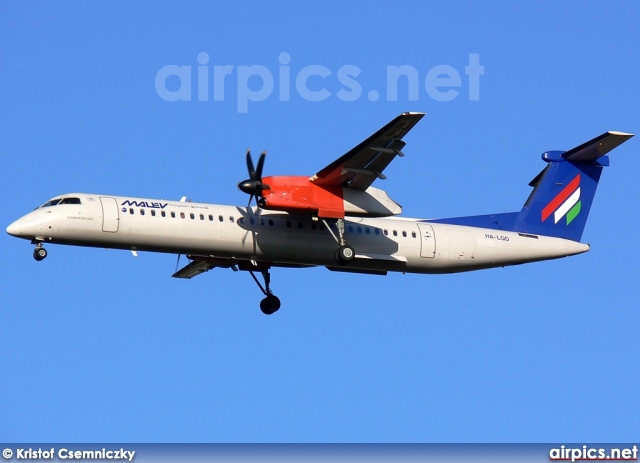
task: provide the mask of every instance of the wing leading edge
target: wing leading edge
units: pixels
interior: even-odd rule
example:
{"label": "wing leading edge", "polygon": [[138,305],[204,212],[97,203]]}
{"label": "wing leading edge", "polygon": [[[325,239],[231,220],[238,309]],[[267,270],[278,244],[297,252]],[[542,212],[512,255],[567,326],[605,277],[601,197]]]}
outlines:
{"label": "wing leading edge", "polygon": [[419,121],[426,114],[417,112],[404,112],[378,131],[335,161],[330,164],[311,177],[309,181],[322,186],[339,186],[365,190],[378,178],[387,178],[381,173],[397,155],[403,156],[401,150],[406,144],[402,139]]}

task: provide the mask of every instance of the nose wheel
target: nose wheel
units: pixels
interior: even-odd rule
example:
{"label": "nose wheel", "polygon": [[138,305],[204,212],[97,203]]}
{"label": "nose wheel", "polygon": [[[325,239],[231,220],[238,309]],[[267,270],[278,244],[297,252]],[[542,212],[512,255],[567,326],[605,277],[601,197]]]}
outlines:
{"label": "nose wheel", "polygon": [[248,270],[250,274],[258,286],[265,296],[265,297],[260,303],[260,308],[262,312],[266,315],[270,315],[274,313],[280,309],[281,305],[280,299],[271,292],[270,285],[270,274],[268,268],[261,271],[265,283],[264,287],[259,281],[252,270]]}
{"label": "nose wheel", "polygon": [[270,315],[276,312],[280,308],[281,304],[280,299],[272,294],[268,294],[260,303],[260,308],[262,312],[266,315]]}
{"label": "nose wheel", "polygon": [[47,257],[47,252],[45,248],[44,247],[43,248],[41,243],[38,243],[35,250],[33,252],[33,256],[36,261],[41,261]]}

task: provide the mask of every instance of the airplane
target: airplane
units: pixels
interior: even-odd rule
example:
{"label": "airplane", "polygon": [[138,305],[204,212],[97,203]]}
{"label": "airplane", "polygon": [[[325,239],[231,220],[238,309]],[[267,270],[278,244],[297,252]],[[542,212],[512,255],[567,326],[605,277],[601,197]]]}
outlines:
{"label": "airplane", "polygon": [[[140,251],[178,254],[174,277],[189,279],[215,268],[248,271],[264,295],[259,308],[268,316],[280,309],[281,301],[272,293],[270,269],[279,267],[302,268],[323,266],[333,271],[385,275],[389,272],[432,274],[463,272],[560,258],[587,252],[591,246],[580,242],[603,167],[610,165],[607,153],[633,136],[627,133],[610,131],[567,151],[546,151],[541,155],[547,166],[529,183],[534,189],[519,212],[436,219],[420,219],[397,217],[403,210],[385,191],[371,186],[375,180],[385,180],[384,170],[394,158],[403,156],[404,138],[425,114],[417,112],[404,112],[351,150],[311,176],[262,176],[266,153],[262,152],[255,166],[249,149],[245,155],[249,178],[237,184],[240,190],[250,196],[246,207],[192,202],[185,197],[178,201],[97,194],[73,193],[56,196],[9,225],[6,230],[10,235],[31,241],[35,246],[33,257],[39,262],[48,256],[44,243],[129,250],[135,255]],[[180,255],[186,255],[190,263],[178,270]],[[260,283],[254,272],[260,272],[265,284]]]}

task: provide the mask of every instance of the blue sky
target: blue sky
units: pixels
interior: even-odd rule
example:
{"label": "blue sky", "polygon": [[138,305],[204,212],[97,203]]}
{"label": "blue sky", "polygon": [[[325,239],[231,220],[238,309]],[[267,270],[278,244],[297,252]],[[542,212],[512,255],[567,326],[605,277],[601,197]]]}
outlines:
{"label": "blue sky", "polygon": [[[46,262],[34,262],[31,244],[3,234],[0,239],[2,309],[0,313],[0,441],[29,442],[617,442],[636,440],[640,426],[639,369],[640,301],[638,297],[637,214],[638,139],[633,139],[614,151],[600,185],[582,241],[592,244],[590,253],[562,260],[451,276],[389,275],[385,277],[336,274],[323,269],[274,269],[272,286],[284,306],[275,316],[266,317],[257,309],[261,295],[248,275],[219,269],[189,281],[173,280],[176,256],[51,246]],[[404,216],[435,218],[519,210],[531,190],[526,184],[544,167],[539,154],[548,149],[569,149],[610,129],[638,133],[640,96],[638,55],[640,6],[637,2],[455,2],[214,2],[49,2],[36,5],[0,2],[0,164],[4,205],[0,211],[3,227],[53,196],[74,191],[173,199],[185,195],[202,202],[245,205],[247,198],[235,185],[246,177],[244,150],[268,151],[265,174],[312,175],[403,111],[428,113],[406,138],[405,157],[393,162],[381,187],[404,206]],[[155,80],[160,70],[170,66],[191,66],[191,100],[167,101]],[[460,76],[455,98],[444,102],[424,87],[430,71],[438,65]],[[387,67],[409,65],[419,76],[418,98],[410,98],[405,82],[399,86],[397,102],[387,97]],[[297,89],[295,80],[308,66],[320,66],[331,74],[307,79],[307,89],[330,93],[320,102]],[[363,91],[353,102],[340,99],[339,71],[359,69],[354,79]],[[239,112],[241,99],[261,89],[265,81],[256,75],[243,84],[240,73],[260,69],[274,77],[273,92],[264,91]],[[208,54],[209,98],[198,101],[198,54]],[[484,68],[475,99],[465,69],[474,54]],[[213,99],[215,66],[232,66],[219,102]],[[176,76],[164,80],[167,92],[182,89]],[[289,102],[280,95],[288,87]]]}

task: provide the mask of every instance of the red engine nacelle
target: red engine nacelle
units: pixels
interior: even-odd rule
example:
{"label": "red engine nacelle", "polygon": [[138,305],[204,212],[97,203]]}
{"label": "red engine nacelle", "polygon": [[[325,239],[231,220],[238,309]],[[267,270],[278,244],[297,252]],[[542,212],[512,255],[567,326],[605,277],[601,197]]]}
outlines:
{"label": "red engine nacelle", "polygon": [[261,204],[264,209],[307,212],[314,214],[322,218],[344,218],[345,210],[342,187],[323,187],[310,182],[308,177],[298,176],[272,176],[262,178],[262,183],[269,187],[263,191]]}

